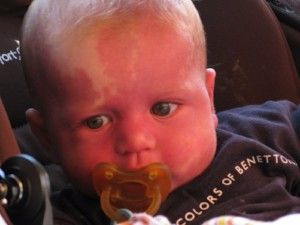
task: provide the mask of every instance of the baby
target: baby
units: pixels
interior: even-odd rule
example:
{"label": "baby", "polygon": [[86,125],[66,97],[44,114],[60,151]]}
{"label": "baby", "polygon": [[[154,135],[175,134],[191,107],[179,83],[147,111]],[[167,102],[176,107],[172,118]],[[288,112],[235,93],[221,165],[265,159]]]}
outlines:
{"label": "baby", "polygon": [[[98,162],[110,162],[127,169],[135,169],[156,162],[162,162],[171,170],[173,190],[203,172],[213,159],[216,146],[215,130],[217,123],[213,102],[213,93],[215,72],[211,69],[206,69],[205,45],[202,27],[197,12],[190,1],[90,1],[35,1],[28,12],[23,30],[22,45],[26,73],[30,89],[35,101],[35,108],[27,111],[26,116],[34,132],[51,152],[56,161],[60,164],[75,186],[86,194],[93,195],[94,192],[89,174]],[[81,11],[75,13],[75,7]]]}
{"label": "baby", "polygon": [[[215,71],[206,66],[206,47],[203,27],[197,11],[190,0],[36,0],[31,4],[24,21],[21,43],[22,54],[26,78],[34,103],[34,108],[27,109],[26,116],[32,130],[56,162],[61,165],[72,185],[53,198],[57,221],[67,221],[71,224],[107,224],[109,219],[100,211],[91,176],[94,168],[98,163],[110,162],[125,170],[130,171],[158,162],[169,167],[171,179],[171,193],[158,212],[165,215],[175,224],[198,224],[212,217],[225,214],[241,215],[256,219],[270,220],[291,212],[300,211],[300,200],[296,195],[300,176],[296,160],[300,161],[299,140],[290,122],[291,114],[298,109],[294,104],[286,102],[268,103],[260,108],[241,109],[219,115],[227,122],[218,128],[218,149],[216,131],[218,119],[215,113],[213,99]],[[271,114],[276,123],[269,122],[268,129],[284,134],[279,141],[269,137],[268,132],[260,139],[253,135],[254,125],[259,126],[259,134],[264,133],[264,120],[251,118],[264,118]],[[240,128],[231,128],[237,124]]]}

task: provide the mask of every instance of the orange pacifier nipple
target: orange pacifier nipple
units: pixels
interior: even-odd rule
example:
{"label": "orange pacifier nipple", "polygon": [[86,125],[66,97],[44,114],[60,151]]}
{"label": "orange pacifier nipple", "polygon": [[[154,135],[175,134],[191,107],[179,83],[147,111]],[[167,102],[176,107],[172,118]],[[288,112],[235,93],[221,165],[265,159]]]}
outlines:
{"label": "orange pacifier nipple", "polygon": [[95,168],[92,175],[94,187],[100,199],[101,206],[106,215],[114,221],[119,222],[126,220],[118,211],[121,209],[127,209],[133,212],[145,212],[151,215],[155,214],[159,208],[161,203],[168,195],[171,187],[170,173],[166,166],[160,163],[154,163],[134,171],[125,171],[112,164],[104,163],[99,163]]}

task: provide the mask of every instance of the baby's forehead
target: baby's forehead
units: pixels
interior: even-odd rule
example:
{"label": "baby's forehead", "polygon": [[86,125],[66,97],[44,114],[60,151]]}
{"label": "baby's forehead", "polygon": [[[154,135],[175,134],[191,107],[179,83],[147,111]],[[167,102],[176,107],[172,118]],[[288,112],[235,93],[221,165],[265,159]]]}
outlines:
{"label": "baby's forehead", "polygon": [[[113,96],[119,93],[129,93],[131,90],[142,89],[145,83],[152,84],[147,86],[147,90],[160,91],[159,87],[169,88],[174,93],[195,84],[195,76],[189,74],[195,71],[188,71],[192,66],[188,66],[187,58],[189,53],[184,46],[177,46],[174,44],[170,50],[161,43],[160,46],[153,43],[144,50],[139,49],[140,47],[130,46],[137,43],[122,43],[117,47],[113,44],[104,43],[101,47],[93,48],[89,45],[90,49],[83,43],[81,46],[76,45],[72,47],[77,51],[67,51],[65,56],[64,54],[57,55],[57,65],[51,67],[48,72],[50,78],[44,82],[48,87],[49,91],[55,93],[57,99],[62,97],[83,99],[89,95],[99,96],[99,94],[107,96]],[[200,76],[201,70],[198,75]]]}
{"label": "baby's forehead", "polygon": [[[79,84],[84,83],[79,81],[81,76],[90,76],[88,70],[102,74],[108,73],[108,76],[99,76],[95,81],[94,77],[92,83],[102,84],[103,88],[120,80],[119,77],[123,74],[127,74],[127,80],[126,84],[129,84],[130,78],[138,75],[138,67],[143,67],[148,72],[149,78],[153,77],[163,84],[163,77],[155,77],[156,71],[166,66],[166,63],[183,64],[191,60],[193,52],[192,45],[185,38],[184,34],[177,32],[173,24],[169,24],[163,23],[154,16],[148,16],[136,15],[122,18],[117,17],[105,22],[96,19],[91,22],[80,26],[76,29],[72,31],[66,31],[56,45],[51,48],[51,57],[54,64],[48,67],[48,72],[52,77],[51,83],[65,84],[71,82],[67,79],[77,79]],[[181,44],[181,52],[175,52],[175,49]],[[68,69],[77,70],[70,72]],[[66,72],[61,76],[62,72]],[[98,61],[95,61],[96,56]]]}
{"label": "baby's forehead", "polygon": [[[121,23],[112,21],[114,22],[104,24],[94,23],[87,26],[81,27],[74,32],[65,34],[59,42],[56,47],[52,50],[54,58],[58,57],[59,59],[60,67],[65,67],[67,62],[68,63],[78,64],[82,58],[87,57],[89,58],[94,51],[98,51],[99,55],[99,58],[102,58],[102,62],[112,57],[116,66],[126,59],[135,60],[142,54],[148,54],[149,62],[151,62],[151,58],[164,54],[166,58],[170,52],[172,52],[173,48],[179,45],[186,45],[183,47],[190,51],[190,55],[194,50],[192,44],[187,41],[184,35],[175,32],[173,26],[160,23],[156,21],[148,21],[148,20],[136,22],[131,19],[126,20]],[[83,49],[87,47],[90,51],[84,52],[88,55],[83,55]],[[77,54],[79,50],[81,54]]]}
{"label": "baby's forehead", "polygon": [[[67,63],[77,64],[80,59],[88,56],[76,55],[75,51],[79,48],[83,48],[83,44],[92,50],[96,49],[106,51],[102,56],[115,58],[115,64],[117,65],[121,58],[128,57],[134,58],[134,52],[136,53],[141,50],[143,51],[156,46],[161,46],[161,50],[165,47],[165,52],[156,52],[152,51],[148,61],[151,61],[150,57],[156,57],[156,54],[163,54],[166,52],[172,51],[173,46],[178,44],[177,40],[181,39],[186,41],[186,48],[190,48],[190,55],[201,50],[202,49],[195,49],[193,44],[190,40],[189,34],[180,30],[173,24],[164,22],[155,15],[148,12],[148,14],[136,13],[132,15],[123,15],[115,16],[107,20],[100,19],[96,17],[68,30],[64,31],[57,40],[53,40],[53,45],[51,48],[53,58],[59,57],[60,59],[57,63],[60,67],[65,67]],[[202,51],[202,58],[205,59],[204,51]],[[61,59],[62,57],[65,53],[65,58]]]}

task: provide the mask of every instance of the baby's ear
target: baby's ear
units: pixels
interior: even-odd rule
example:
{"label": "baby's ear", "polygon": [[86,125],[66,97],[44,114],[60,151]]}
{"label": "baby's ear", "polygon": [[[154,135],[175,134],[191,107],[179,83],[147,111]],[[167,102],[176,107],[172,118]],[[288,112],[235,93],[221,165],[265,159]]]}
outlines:
{"label": "baby's ear", "polygon": [[206,87],[210,100],[211,108],[213,114],[215,126],[215,128],[218,124],[218,120],[215,112],[214,101],[214,94],[215,82],[216,74],[215,70],[211,68],[207,68],[206,71],[206,77],[205,81]]}
{"label": "baby's ear", "polygon": [[206,74],[205,78],[206,76],[205,82],[207,91],[211,102],[214,109],[214,93],[215,81],[216,73],[214,69],[208,68],[206,70]]}
{"label": "baby's ear", "polygon": [[33,108],[31,108],[26,111],[26,118],[32,132],[37,138],[42,146],[48,154],[46,155],[48,156],[50,161],[54,162],[58,162],[55,154],[53,151],[52,146],[47,129],[46,124],[40,112]]}
{"label": "baby's ear", "polygon": [[50,143],[45,123],[39,111],[33,108],[31,108],[26,111],[26,116],[27,122],[28,122],[32,132],[38,139],[43,146],[44,147],[45,147],[47,151],[50,149]]}

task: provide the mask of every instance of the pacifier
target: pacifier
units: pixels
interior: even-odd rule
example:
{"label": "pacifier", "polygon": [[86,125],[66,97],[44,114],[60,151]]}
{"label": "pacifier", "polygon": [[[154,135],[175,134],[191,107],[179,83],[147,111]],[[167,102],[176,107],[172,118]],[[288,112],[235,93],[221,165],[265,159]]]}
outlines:
{"label": "pacifier", "polygon": [[121,222],[127,219],[120,212],[121,209],[127,209],[133,212],[145,212],[151,215],[155,214],[159,208],[162,201],[166,198],[170,191],[171,185],[170,173],[167,167],[160,163],[154,163],[136,170],[124,170],[112,164],[106,163],[98,163],[94,169],[92,174],[93,184],[96,191],[100,199],[101,206],[105,214],[111,219],[117,222]]}

